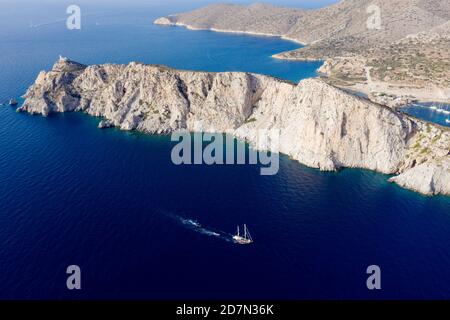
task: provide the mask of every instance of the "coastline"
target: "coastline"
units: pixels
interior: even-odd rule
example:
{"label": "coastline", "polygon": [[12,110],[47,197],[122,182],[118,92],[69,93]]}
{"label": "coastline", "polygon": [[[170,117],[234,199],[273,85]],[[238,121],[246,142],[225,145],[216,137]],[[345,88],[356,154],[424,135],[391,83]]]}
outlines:
{"label": "coastline", "polygon": [[[352,92],[356,95],[363,95],[369,97],[372,92],[380,92],[398,97],[405,96],[411,96],[412,100],[418,103],[434,102],[441,103],[450,103],[450,99],[436,99],[435,92],[425,88],[422,89],[416,88],[407,89],[405,94],[405,86],[392,86],[387,83],[382,85],[386,86],[384,89],[380,88],[376,90],[372,90],[369,86],[361,83],[356,83],[350,86],[340,85],[335,85],[338,87]],[[254,36],[271,37],[293,42],[303,46],[309,45],[307,43],[281,35],[253,32],[247,31],[229,30],[214,28],[200,28],[179,22],[172,22],[165,18],[159,18],[154,21],[155,25],[165,26],[182,27],[194,31],[209,31],[221,33],[237,34]],[[287,61],[310,62],[321,62],[325,63],[326,59],[300,58],[291,58],[283,56],[283,52],[270,56],[274,59]],[[332,79],[323,74],[326,79]]]}
{"label": "coastline", "polygon": [[[165,18],[159,18],[152,22],[156,25],[162,26],[183,27],[189,30],[196,31],[209,31],[221,33],[225,33],[234,34],[256,36],[277,38],[285,41],[289,41],[300,45],[304,47],[308,45],[308,43],[283,35],[272,34],[266,33],[262,33],[247,31],[229,30],[214,28],[202,28],[196,27],[186,24],[179,22],[172,22]],[[289,61],[308,62],[321,62],[325,63],[325,59],[299,58],[291,58],[281,56],[285,52],[281,52],[272,55],[271,58],[279,60]]]}
{"label": "coastline", "polygon": [[[371,94],[376,93],[383,93],[387,95],[391,95],[395,97],[409,97],[417,103],[441,103],[450,104],[450,98],[441,98],[439,94],[442,90],[438,88],[425,88],[409,87],[409,88],[405,85],[399,85],[395,86],[391,84],[387,83],[377,87],[372,87],[366,84],[360,83],[354,83],[356,84],[345,86],[347,85],[335,85],[342,89],[352,91],[370,97]],[[325,79],[328,79],[332,80],[332,78],[325,77]]]}
{"label": "coastline", "polygon": [[[334,85],[345,90],[349,90],[353,92],[357,95],[364,95],[374,102],[384,104],[383,100],[373,99],[372,94],[377,93],[387,96],[391,96],[391,100],[396,100],[396,107],[401,106],[400,100],[410,100],[419,103],[423,102],[450,103],[450,89],[442,88],[426,88],[414,87],[409,84],[394,84],[387,82],[382,82],[367,84],[357,82],[349,84],[334,83],[334,79],[323,72],[322,77]],[[189,30],[198,31],[209,31],[221,33],[238,34],[254,36],[273,37],[298,44],[304,47],[308,45],[308,43],[283,35],[267,33],[247,31],[234,30],[214,28],[200,28],[184,23],[176,21],[178,15],[171,15],[157,19],[152,23],[162,26],[174,26],[183,27]],[[319,70],[326,64],[327,60],[318,58],[307,58],[289,57],[283,52],[271,55],[271,58],[279,60],[298,62],[323,62],[322,66]]]}
{"label": "coastline", "polygon": [[[2,20],[9,44],[3,48],[0,96],[0,165],[2,225],[1,276],[3,300],[155,300],[167,317],[201,318],[207,314],[187,314],[187,307],[210,307],[209,318],[220,301],[243,304],[291,301],[340,300],[429,300],[450,299],[450,214],[450,195],[429,195],[408,187],[441,180],[450,184],[450,177],[431,159],[442,136],[450,136],[450,112],[450,104],[426,103],[392,110],[407,116],[387,117],[392,109],[368,102],[370,98],[354,91],[351,96],[308,80],[323,76],[317,70],[324,62],[285,61],[271,56],[301,47],[297,43],[271,36],[201,31],[153,25],[154,18],[170,13],[179,15],[168,19],[198,26],[287,34],[310,44],[285,57],[322,58],[309,31],[341,23],[315,14],[317,24],[298,22],[306,28],[286,28],[296,23],[287,12],[275,24],[277,11],[257,5],[239,14],[236,9],[208,10],[183,16],[183,12],[208,3],[187,1],[127,1],[116,3],[101,1],[82,6],[82,30],[67,30],[64,23],[39,29],[26,28],[30,20],[51,20],[66,7],[51,1],[24,4],[10,2],[7,19]],[[301,151],[304,160],[318,158],[324,148],[337,165],[378,158],[380,164],[391,162],[390,158],[409,137],[405,165],[419,168],[397,181],[389,180],[397,175],[352,166],[326,172],[297,160]],[[285,153],[256,152],[251,134],[260,128],[262,141],[271,136],[263,131],[279,128]],[[43,111],[46,103],[54,111],[47,116],[18,112],[31,85],[35,85],[34,99],[29,101],[33,110]],[[231,240],[238,226],[247,225],[256,243],[244,247]],[[380,266],[381,290],[367,290],[368,265]],[[60,54],[88,66],[83,73],[70,66],[50,70]],[[67,290],[68,278],[78,278],[66,272],[69,265],[80,266],[81,290]],[[341,85],[365,84],[365,78],[330,73]],[[231,125],[244,126],[238,135],[208,131],[210,125],[222,130]],[[382,11],[382,24],[387,27],[391,13],[401,18],[400,4],[397,11]],[[373,80],[398,84],[416,81],[409,79],[387,81],[373,70]],[[274,176],[261,176],[261,168],[279,168]],[[281,306],[274,309],[274,318],[290,313]],[[42,69],[48,76],[47,80],[34,84]],[[187,127],[193,130],[170,133],[169,128]],[[185,307],[181,315],[167,304]],[[442,149],[450,157],[450,138]],[[87,20],[88,9],[100,13]],[[407,129],[410,119],[420,127]],[[15,98],[19,104],[13,107],[8,103]],[[309,84],[296,87],[305,78]],[[419,167],[424,160],[433,165]],[[424,80],[423,87],[435,85]],[[434,122],[429,127],[423,119]]]}
{"label": "coastline", "polygon": [[[209,73],[205,72],[190,72],[133,62],[127,65],[100,65],[86,66],[61,57],[50,71],[41,73],[25,95],[26,101],[17,111],[46,116],[55,112],[81,111],[91,115],[103,117],[100,128],[116,127],[126,131],[136,130],[151,134],[167,134],[181,129],[196,132],[199,124],[216,132],[225,132],[231,128],[235,137],[248,142],[258,150],[266,150],[267,146],[259,145],[254,129],[275,128],[280,129],[280,144],[275,151],[289,156],[306,166],[324,171],[337,171],[344,168],[362,168],[386,174],[397,174],[395,181],[403,187],[428,195],[450,195],[450,185],[445,184],[447,171],[440,173],[442,165],[450,166],[447,147],[450,137],[448,129],[420,120],[413,120],[408,116],[384,105],[374,103],[326,83],[319,78],[305,79],[297,85],[259,74],[236,72]],[[146,83],[148,90],[136,92],[130,87],[126,96],[112,95],[102,81],[98,81],[98,69],[110,75],[110,84],[128,82],[120,74],[153,75]],[[120,108],[111,108],[115,96],[123,102]],[[421,164],[412,181],[410,177],[416,163]],[[157,100],[145,93],[156,91],[161,93]],[[157,89],[170,84],[174,90],[166,91]],[[327,115],[331,108],[335,111],[331,122]],[[323,127],[320,133],[310,129],[314,127]],[[361,121],[370,128],[368,136]],[[272,105],[275,100],[284,102],[279,105]],[[210,88],[207,92],[198,90],[202,87]],[[294,142],[291,137],[295,135],[299,138]],[[238,98],[243,104],[235,105]],[[174,79],[178,79],[178,85],[173,84]],[[129,98],[140,103],[130,103]],[[86,87],[83,83],[96,85]]]}
{"label": "coastline", "polygon": [[[307,43],[293,38],[288,37],[284,35],[280,35],[267,33],[263,33],[247,31],[230,30],[214,28],[202,28],[196,27],[186,24],[179,22],[167,22],[169,23],[157,22],[162,18],[158,18],[153,22],[155,25],[166,26],[172,26],[183,27],[189,30],[196,31],[211,31],[221,33],[239,34],[248,35],[258,36],[269,37],[279,38],[286,41],[290,41],[304,46],[308,45]],[[289,59],[284,59],[287,60]]]}
{"label": "coastline", "polygon": [[294,61],[301,62],[321,62],[325,63],[326,60],[324,59],[305,58],[291,58],[282,56],[283,53],[279,53],[271,56],[273,58],[278,60],[291,61],[296,62]]}

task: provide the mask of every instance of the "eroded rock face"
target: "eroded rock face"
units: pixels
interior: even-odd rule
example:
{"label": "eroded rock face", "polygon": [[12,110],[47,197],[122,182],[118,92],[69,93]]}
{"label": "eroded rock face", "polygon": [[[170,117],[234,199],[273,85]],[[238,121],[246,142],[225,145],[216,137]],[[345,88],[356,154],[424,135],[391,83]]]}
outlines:
{"label": "eroded rock face", "polygon": [[[259,148],[255,129],[278,130],[280,135],[279,151],[306,165],[323,170],[336,170],[343,167],[364,168],[388,174],[403,174],[393,181],[403,186],[428,194],[427,179],[412,179],[416,172],[422,173],[422,166],[427,168],[427,172],[433,172],[433,194],[450,194],[450,187],[444,179],[448,176],[449,166],[450,135],[446,129],[419,121],[389,108],[359,98],[325,83],[319,79],[306,79],[297,85],[267,76],[237,72],[216,73],[180,71],[161,66],[132,63],[125,65],[102,65],[86,66],[61,58],[49,72],[41,72],[33,86],[26,92],[24,105],[18,111],[41,114],[45,116],[52,112],[81,111],[104,118],[104,123],[126,130],[136,130],[149,133],[167,134],[176,130],[229,132]],[[417,151],[418,140],[421,144]]]}
{"label": "eroded rock face", "polygon": [[280,151],[288,155],[306,165],[324,170],[335,170],[342,167],[365,168],[385,173],[395,173],[404,156],[408,136],[413,132],[413,122],[402,115],[382,107],[375,105],[330,86],[317,79],[310,79],[300,82],[298,86],[279,82],[273,80],[266,88],[261,96],[254,117],[256,121],[239,129],[237,135],[246,137],[250,141],[255,140],[253,136],[248,137],[241,132],[255,132],[247,129],[262,128],[272,128],[279,129],[281,134]]}
{"label": "eroded rock face", "polygon": [[72,88],[71,85],[74,80],[84,72],[86,66],[69,60],[65,58],[60,58],[54,65],[51,72],[47,73],[43,71],[39,74],[34,85],[27,91],[28,103],[34,107],[26,111],[41,114],[45,116],[52,112],[59,112],[74,111],[79,104],[80,97],[77,91]]}
{"label": "eroded rock face", "polygon": [[449,194],[450,186],[450,159],[448,157],[435,161],[427,162],[413,168],[400,175],[390,179],[390,181],[398,184],[403,187],[428,195]]}

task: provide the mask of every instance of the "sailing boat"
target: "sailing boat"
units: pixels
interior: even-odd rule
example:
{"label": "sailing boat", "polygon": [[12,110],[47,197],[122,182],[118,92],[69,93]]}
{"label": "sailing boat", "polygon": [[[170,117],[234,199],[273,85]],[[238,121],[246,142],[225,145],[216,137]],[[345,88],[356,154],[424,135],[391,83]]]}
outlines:
{"label": "sailing boat", "polygon": [[248,230],[246,225],[244,223],[244,233],[242,236],[240,233],[240,229],[238,225],[237,229],[237,233],[234,237],[233,235],[233,239],[236,243],[245,245],[253,243],[253,240]]}

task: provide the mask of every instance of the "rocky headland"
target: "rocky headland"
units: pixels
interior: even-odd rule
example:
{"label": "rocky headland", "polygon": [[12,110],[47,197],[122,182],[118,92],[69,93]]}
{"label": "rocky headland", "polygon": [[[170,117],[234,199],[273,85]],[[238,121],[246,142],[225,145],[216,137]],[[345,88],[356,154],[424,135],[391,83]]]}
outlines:
{"label": "rocky headland", "polygon": [[238,72],[211,73],[205,72],[181,71],[162,66],[133,63],[126,65],[107,64],[87,66],[61,57],[49,72],[42,71],[25,95],[25,101],[18,111],[46,116],[51,113],[78,111],[103,118],[100,127],[117,127],[123,130],[135,130],[152,134],[169,134],[177,130],[199,131],[205,128],[209,131],[233,133],[236,137],[247,141],[257,149],[259,148],[255,129],[276,129],[280,131],[280,142],[279,151],[308,166],[326,171],[333,171],[342,168],[364,168],[395,176],[390,180],[401,186],[427,195],[450,194],[450,129],[419,120],[387,107],[353,95],[318,78],[304,80],[297,84],[262,75]]}

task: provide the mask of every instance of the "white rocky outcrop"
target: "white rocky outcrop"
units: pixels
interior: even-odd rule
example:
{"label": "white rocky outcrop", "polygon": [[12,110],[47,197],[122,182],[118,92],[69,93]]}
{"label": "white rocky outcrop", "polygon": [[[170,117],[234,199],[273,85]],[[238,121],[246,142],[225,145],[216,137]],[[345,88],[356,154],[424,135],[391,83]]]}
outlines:
{"label": "white rocky outcrop", "polygon": [[159,18],[154,21],[154,24],[159,25],[175,25],[174,21],[171,20],[170,16],[166,17],[163,17]]}
{"label": "white rocky outcrop", "polygon": [[[113,125],[124,130],[136,130],[149,133],[167,134],[180,129],[196,131],[201,127],[209,131],[230,132],[258,147],[254,129],[275,129],[280,131],[279,151],[306,165],[323,170],[335,170],[346,167],[369,169],[388,174],[413,175],[422,164],[433,172],[433,193],[450,194],[449,182],[437,180],[447,178],[449,168],[441,164],[449,163],[450,135],[447,129],[422,122],[391,109],[352,95],[316,79],[303,80],[298,85],[266,76],[239,72],[210,73],[204,72],[180,71],[161,66],[132,63],[125,65],[102,65],[86,66],[61,58],[49,72],[41,72],[34,85],[30,87],[25,96],[26,100],[19,111],[48,115],[53,112],[81,111],[104,118],[103,124]],[[408,178],[406,183],[395,180],[401,185],[428,194],[424,179],[413,180]],[[441,173],[446,170],[447,175]]]}
{"label": "white rocky outcrop", "polygon": [[427,162],[417,166],[409,170],[404,173],[390,179],[391,182],[394,182],[403,187],[409,189],[428,195],[448,194],[448,190],[450,190],[450,162],[448,158],[445,160]]}

